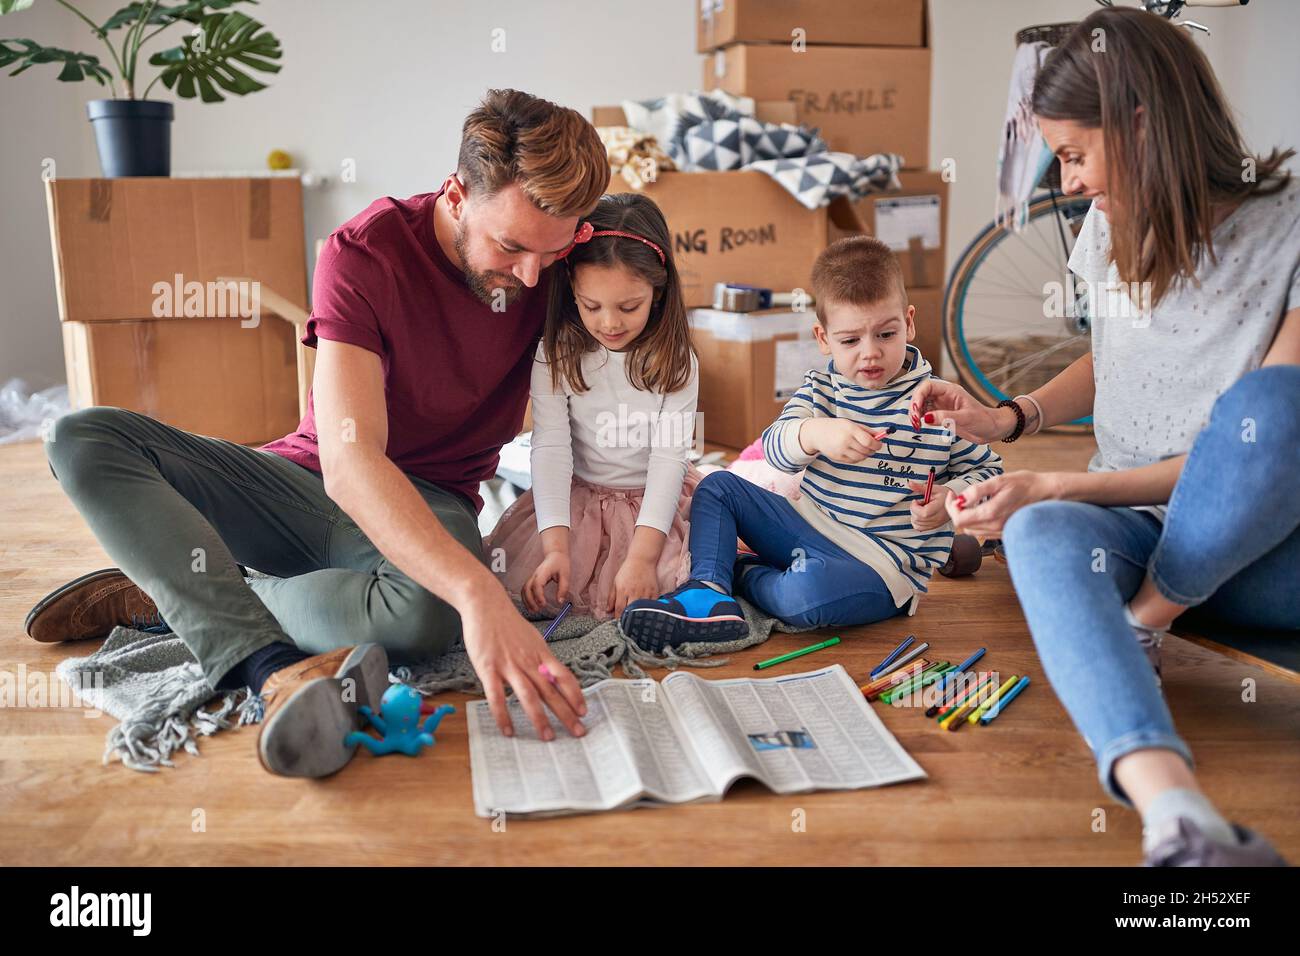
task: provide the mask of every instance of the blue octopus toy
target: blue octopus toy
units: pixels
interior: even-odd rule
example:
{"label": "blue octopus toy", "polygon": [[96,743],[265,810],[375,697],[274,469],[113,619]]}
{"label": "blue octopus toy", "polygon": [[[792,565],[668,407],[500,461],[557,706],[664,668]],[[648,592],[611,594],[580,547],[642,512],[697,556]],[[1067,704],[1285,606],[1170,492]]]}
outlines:
{"label": "blue octopus toy", "polygon": [[443,717],[455,710],[451,705],[440,705],[420,726],[421,696],[412,688],[403,684],[393,684],[382,696],[379,715],[374,714],[368,706],[360,706],[359,711],[383,736],[382,740],[360,731],[352,731],[345,739],[345,744],[361,744],[377,755],[399,752],[416,757],[424,746],[432,746],[435,742],[433,734]]}

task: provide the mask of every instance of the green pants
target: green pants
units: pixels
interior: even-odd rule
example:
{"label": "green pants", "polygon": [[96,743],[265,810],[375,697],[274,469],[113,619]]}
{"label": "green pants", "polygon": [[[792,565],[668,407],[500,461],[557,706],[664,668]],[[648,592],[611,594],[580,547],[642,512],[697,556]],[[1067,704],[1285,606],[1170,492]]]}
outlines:
{"label": "green pants", "polygon": [[[436,656],[457,640],[462,626],[457,612],[390,563],[360,529],[326,494],[321,475],[277,455],[212,437],[193,434],[124,409],[99,406],[76,411],[57,420],[44,446],[51,470],[116,566],[155,601],[165,621],[192,651],[213,687],[231,667],[255,650],[284,639],[313,654],[365,642],[384,645],[394,663],[408,663]],[[476,516],[467,499],[413,476],[409,478],[445,529],[467,549],[466,560],[484,561]],[[236,563],[274,576],[245,580]]]}

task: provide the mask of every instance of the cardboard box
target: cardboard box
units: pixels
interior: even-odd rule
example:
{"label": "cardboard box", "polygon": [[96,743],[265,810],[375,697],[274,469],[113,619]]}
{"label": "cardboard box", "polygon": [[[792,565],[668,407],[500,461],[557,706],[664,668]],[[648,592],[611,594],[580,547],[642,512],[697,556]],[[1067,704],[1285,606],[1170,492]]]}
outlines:
{"label": "cardboard box", "polygon": [[871,194],[855,203],[837,207],[831,215],[830,241],[854,234],[863,233],[881,238],[897,253],[906,286],[942,287],[945,283],[945,245],[948,205],[948,184],[937,171],[905,171],[899,174],[901,189]]}
{"label": "cardboard box", "polygon": [[909,303],[915,307],[914,321],[916,328],[916,337],[910,344],[915,345],[932,366],[933,374],[943,378],[945,361],[942,345],[942,309],[944,288],[940,287],[908,287]]}
{"label": "cardboard box", "polygon": [[[762,122],[795,124],[799,122],[795,104],[788,100],[777,100],[773,101],[757,101],[754,105],[754,117]],[[627,126],[626,114],[621,105],[592,107],[592,126]]]}
{"label": "cardboard box", "polygon": [[255,327],[244,327],[238,319],[190,318],[83,322],[66,320],[62,325],[70,403],[73,409],[103,404],[130,409],[191,432],[248,444],[265,442],[293,431],[299,422],[294,325],[265,315]]}
{"label": "cardboard box", "polygon": [[696,440],[740,450],[753,442],[778,415],[791,394],[802,384],[804,373],[821,357],[811,330],[817,318],[813,312],[795,313],[785,310],[769,310],[744,314],[694,308],[690,313],[692,339],[699,359],[699,394],[700,432]]}
{"label": "cardboard box", "polygon": [[[741,450],[759,437],[767,426],[778,417],[787,400],[801,386],[808,369],[825,366],[829,359],[822,355],[811,330],[817,320],[814,312],[796,313],[785,310],[768,310],[745,314],[693,308],[690,313],[691,335],[700,363],[698,410],[701,414],[702,442]],[[943,290],[939,288],[909,289],[909,301],[915,308],[916,337],[912,342],[940,376],[942,368],[940,318]]]}
{"label": "cardboard box", "polygon": [[[770,176],[757,171],[665,172],[641,191],[661,207],[673,237],[673,249],[687,307],[712,305],[714,284],[720,281],[751,284],[784,291],[807,287],[813,262],[827,244],[829,225],[827,206],[813,211],[805,208]],[[611,182],[610,189],[616,192],[634,191],[618,176]]]}
{"label": "cardboard box", "polygon": [[157,283],[197,282],[205,285],[223,276],[247,276],[273,288],[296,305],[307,308],[306,263],[301,184],[296,177],[184,179],[157,178],[63,179],[46,182],[60,319],[70,321],[136,320],[156,316]]}
{"label": "cardboard box", "polygon": [[794,29],[803,29],[803,40],[809,44],[827,44],[885,46],[923,46],[925,42],[925,0],[699,0],[697,8],[697,50],[703,53],[734,42],[771,42],[789,44],[794,40]]}
{"label": "cardboard box", "polygon": [[929,164],[931,50],[927,47],[810,46],[798,53],[788,45],[742,44],[729,45],[704,59],[704,88],[717,88],[761,100],[788,100],[795,104],[799,121],[818,128],[831,149],[863,156],[881,152],[901,154],[904,168],[923,169]]}

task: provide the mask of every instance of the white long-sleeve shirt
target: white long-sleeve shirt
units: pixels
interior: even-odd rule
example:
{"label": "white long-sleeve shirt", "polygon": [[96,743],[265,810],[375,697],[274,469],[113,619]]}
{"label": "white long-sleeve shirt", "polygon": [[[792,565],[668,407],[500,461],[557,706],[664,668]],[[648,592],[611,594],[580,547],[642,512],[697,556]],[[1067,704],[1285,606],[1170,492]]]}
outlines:
{"label": "white long-sleeve shirt", "polygon": [[531,447],[532,489],[539,533],[553,526],[570,526],[570,492],[573,475],[592,483],[615,488],[646,489],[636,523],[668,533],[675,514],[692,444],[698,395],[698,363],[693,355],[690,379],[682,389],[666,394],[637,390],[628,379],[625,366],[626,354],[598,347],[582,357],[582,372],[589,390],[578,394],[565,382],[555,389],[543,347],[539,342],[531,378],[533,429]]}

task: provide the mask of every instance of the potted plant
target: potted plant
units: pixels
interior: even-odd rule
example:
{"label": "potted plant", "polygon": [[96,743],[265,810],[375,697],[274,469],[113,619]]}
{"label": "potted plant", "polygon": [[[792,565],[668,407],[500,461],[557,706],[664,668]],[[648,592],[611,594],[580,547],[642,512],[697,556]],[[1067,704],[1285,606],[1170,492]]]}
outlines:
{"label": "potted plant", "polygon": [[[94,55],[46,46],[28,39],[0,39],[0,69],[16,64],[13,76],[41,63],[63,64],[57,80],[71,82],[92,79],[119,94],[114,98],[88,101],[87,105],[105,177],[170,175],[170,127],[174,110],[170,101],[147,99],[157,82],[186,100],[197,96],[204,102],[222,102],[222,91],[240,96],[266,88],[244,69],[265,73],[279,72],[280,41],[259,22],[229,7],[254,0],[194,0],[166,5],[156,0],[129,3],[99,25],[69,0],[55,0],[83,21],[110,52],[112,71]],[[190,32],[182,36],[180,44],[154,53],[147,62],[160,70],[138,95],[141,78],[137,72],[142,49],[149,40],[180,21],[191,25]],[[35,0],[0,0],[0,16],[30,8]]]}

